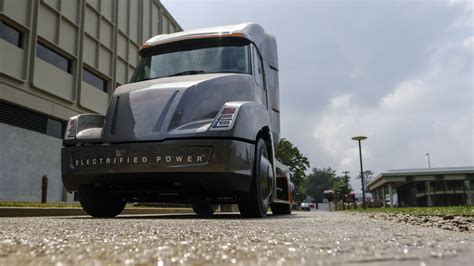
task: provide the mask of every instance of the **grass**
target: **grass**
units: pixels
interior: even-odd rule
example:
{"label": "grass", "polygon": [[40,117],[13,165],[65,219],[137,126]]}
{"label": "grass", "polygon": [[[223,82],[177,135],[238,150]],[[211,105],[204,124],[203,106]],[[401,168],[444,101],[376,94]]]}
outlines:
{"label": "grass", "polygon": [[365,209],[359,208],[355,210],[353,209],[347,211],[352,211],[364,213],[370,213],[407,214],[417,216],[443,216],[447,215],[462,216],[474,216],[474,206],[452,206],[450,207],[406,207],[384,208],[369,208]]}
{"label": "grass", "polygon": [[[13,207],[36,208],[81,208],[80,203],[76,202],[63,202],[47,203],[43,204],[39,202],[26,202],[4,201],[0,201],[0,207]],[[148,203],[137,204],[129,203],[125,208],[190,208],[190,205],[182,204],[146,204]]]}
{"label": "grass", "polygon": [[79,203],[69,203],[63,202],[51,203],[47,203],[43,204],[39,202],[20,202],[4,201],[0,201],[0,207],[21,207],[30,208],[34,207],[51,208],[79,208],[81,207]]}

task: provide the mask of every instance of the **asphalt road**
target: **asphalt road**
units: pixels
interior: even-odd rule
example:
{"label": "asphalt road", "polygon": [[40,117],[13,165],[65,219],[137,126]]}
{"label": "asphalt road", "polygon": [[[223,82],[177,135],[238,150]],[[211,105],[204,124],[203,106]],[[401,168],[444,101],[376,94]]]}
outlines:
{"label": "asphalt road", "polygon": [[85,217],[0,218],[0,265],[36,264],[54,264],[58,265],[75,263],[92,265],[117,264],[151,264],[158,265],[181,264],[203,264],[272,265],[364,264],[381,265],[397,265],[401,263],[411,265],[466,265],[474,260],[474,234],[447,231],[441,229],[402,224],[371,219],[359,214],[319,212],[297,212],[290,216],[274,217],[270,215],[264,219],[243,219],[237,214],[218,214],[212,219],[200,219],[190,214],[139,216],[124,216],[114,219],[93,219]]}

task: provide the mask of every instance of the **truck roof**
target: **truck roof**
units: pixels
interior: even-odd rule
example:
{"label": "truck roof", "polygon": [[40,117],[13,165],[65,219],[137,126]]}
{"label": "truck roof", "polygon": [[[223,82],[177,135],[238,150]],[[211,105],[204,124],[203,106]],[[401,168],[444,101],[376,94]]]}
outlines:
{"label": "truck roof", "polygon": [[256,45],[264,60],[268,61],[273,67],[278,68],[277,51],[275,37],[265,32],[263,28],[258,24],[249,22],[238,24],[194,29],[168,34],[163,34],[155,36],[146,41],[140,50],[154,46],[193,39],[206,38],[214,38],[237,37],[245,38]]}

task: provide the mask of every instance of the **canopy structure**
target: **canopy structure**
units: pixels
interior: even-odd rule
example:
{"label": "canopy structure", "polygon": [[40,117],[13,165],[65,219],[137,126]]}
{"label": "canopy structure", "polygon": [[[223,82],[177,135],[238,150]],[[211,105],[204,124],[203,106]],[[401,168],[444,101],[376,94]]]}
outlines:
{"label": "canopy structure", "polygon": [[474,167],[468,167],[431,168],[415,169],[390,170],[380,174],[368,183],[368,187],[377,202],[384,206],[440,206],[463,205],[474,205]]}

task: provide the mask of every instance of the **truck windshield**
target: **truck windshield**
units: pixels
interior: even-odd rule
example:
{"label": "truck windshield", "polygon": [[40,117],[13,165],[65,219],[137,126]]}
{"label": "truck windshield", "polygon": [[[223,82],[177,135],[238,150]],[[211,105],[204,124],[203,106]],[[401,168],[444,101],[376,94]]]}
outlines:
{"label": "truck windshield", "polygon": [[131,79],[131,82],[174,76],[210,73],[238,73],[251,74],[249,62],[249,45],[230,45],[228,46],[220,46],[181,50],[163,53],[149,54],[141,57],[135,72]]}

